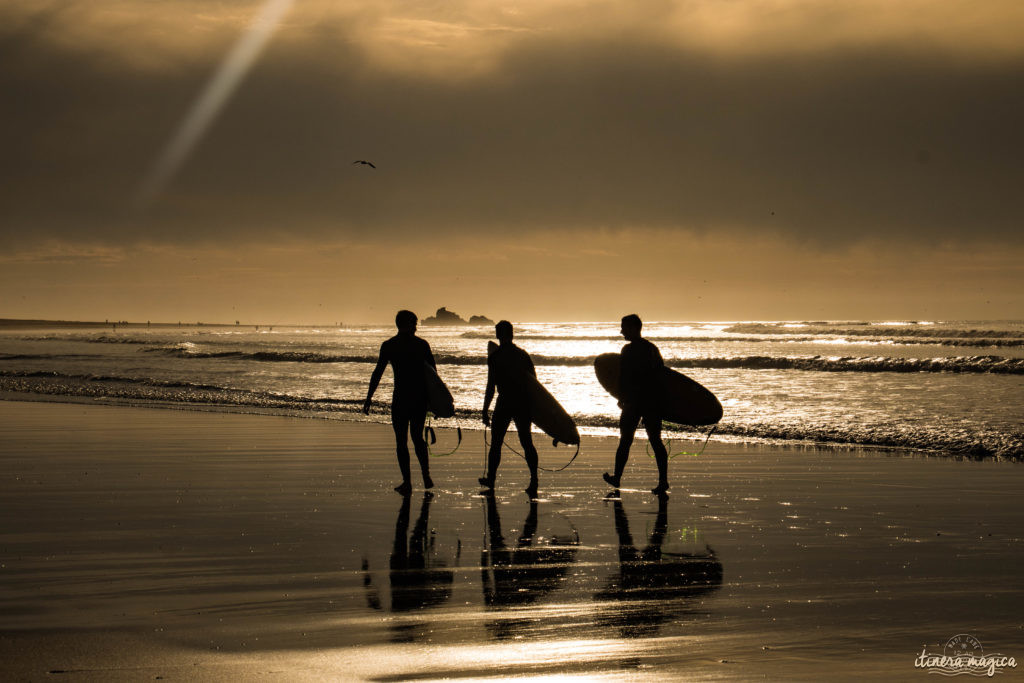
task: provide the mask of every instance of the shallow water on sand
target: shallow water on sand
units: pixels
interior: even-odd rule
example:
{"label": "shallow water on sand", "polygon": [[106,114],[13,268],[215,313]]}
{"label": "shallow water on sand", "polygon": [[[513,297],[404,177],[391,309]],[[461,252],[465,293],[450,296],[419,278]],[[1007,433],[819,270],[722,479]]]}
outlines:
{"label": "shallow water on sand", "polygon": [[[1024,403],[1024,322],[988,321],[943,323],[808,322],[804,323],[648,323],[644,333],[657,344],[667,363],[708,387],[724,405],[724,415],[713,438],[719,442],[855,444],[866,448],[896,448],[984,458],[1024,459],[1021,407]],[[288,414],[297,412],[337,419],[356,419],[381,342],[395,333],[392,327],[341,328],[149,327],[138,325],[118,328],[0,329],[0,390],[68,397],[99,397],[123,403],[172,402],[184,407],[215,405]],[[574,418],[584,434],[614,435],[619,412],[615,401],[596,381],[592,365],[597,354],[619,351],[624,343],[616,324],[603,323],[517,324],[516,342],[533,356],[540,380]],[[491,327],[426,327],[418,331],[432,346],[440,375],[453,393],[458,415],[444,424],[477,425],[486,382],[486,343],[494,337]],[[377,394],[372,420],[386,422],[392,375],[388,370]],[[693,428],[668,426],[675,433],[696,434]]]}
{"label": "shallow water on sand", "polygon": [[[395,469],[386,427],[283,418],[2,402],[4,496],[0,521],[4,580],[0,589],[0,628],[8,645],[56,631],[98,638],[113,632],[135,634],[154,648],[175,648],[178,664],[201,678],[228,662],[257,674],[380,680],[560,675],[716,678],[910,677],[923,645],[934,651],[956,633],[971,632],[990,649],[1022,656],[1024,541],[1019,526],[1018,499],[1024,471],[1017,465],[712,446],[701,459],[673,460],[671,496],[659,499],[642,488],[655,480],[653,464],[636,452],[619,495],[610,497],[599,476],[612,457],[608,441],[564,473],[543,475],[540,499],[531,502],[521,491],[527,472],[518,457],[505,456],[496,497],[478,495],[479,447],[434,462],[435,492],[402,497],[391,491]],[[132,653],[97,656],[62,650],[36,666],[61,671],[92,666],[106,678],[131,678]]]}

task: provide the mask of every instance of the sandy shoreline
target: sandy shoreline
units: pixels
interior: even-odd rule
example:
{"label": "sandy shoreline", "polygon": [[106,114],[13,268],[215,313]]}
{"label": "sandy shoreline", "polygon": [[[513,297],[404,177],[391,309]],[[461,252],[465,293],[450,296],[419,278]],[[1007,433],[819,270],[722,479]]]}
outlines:
{"label": "sandy shoreline", "polygon": [[[142,679],[413,680],[551,675],[709,679],[855,679],[874,674],[888,680],[927,676],[913,665],[922,648],[938,653],[954,634],[972,633],[988,651],[1024,657],[1023,535],[1018,501],[1024,470],[1019,464],[711,444],[700,459],[681,457],[671,463],[672,495],[662,504],[645,490],[655,479],[653,463],[635,447],[620,500],[608,500],[599,474],[611,465],[614,440],[587,437],[578,461],[566,472],[541,476],[541,500],[532,507],[523,492],[527,469],[515,454],[505,456],[493,505],[476,493],[483,446],[480,432],[468,432],[462,450],[432,463],[436,492],[427,499],[419,489],[406,501],[391,491],[397,475],[388,425],[90,405],[0,401],[3,496],[0,505],[0,677],[7,679],[137,680]],[[542,466],[564,464],[566,451],[542,450]]]}

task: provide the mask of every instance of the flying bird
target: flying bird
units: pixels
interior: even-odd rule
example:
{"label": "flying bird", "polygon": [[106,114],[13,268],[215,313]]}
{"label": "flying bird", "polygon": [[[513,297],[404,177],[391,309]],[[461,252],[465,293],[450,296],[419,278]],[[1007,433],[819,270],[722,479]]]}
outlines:
{"label": "flying bird", "polygon": [[363,160],[357,160],[352,163],[355,164],[361,164],[370,166],[370,167],[375,169],[376,167],[374,164],[369,161]]}

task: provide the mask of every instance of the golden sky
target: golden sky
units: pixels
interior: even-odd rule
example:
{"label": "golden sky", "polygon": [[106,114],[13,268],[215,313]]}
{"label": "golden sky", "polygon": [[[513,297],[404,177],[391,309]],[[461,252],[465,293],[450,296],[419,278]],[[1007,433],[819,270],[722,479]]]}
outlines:
{"label": "golden sky", "polygon": [[[634,310],[647,319],[912,318],[1024,318],[1024,131],[1024,3],[1013,1],[782,0],[435,2],[107,0],[69,1],[9,0],[0,7],[0,84],[4,124],[0,131],[0,317],[322,323],[388,321],[398,307],[428,314],[438,307],[523,321],[613,319]],[[368,158],[377,169],[351,164]]]}

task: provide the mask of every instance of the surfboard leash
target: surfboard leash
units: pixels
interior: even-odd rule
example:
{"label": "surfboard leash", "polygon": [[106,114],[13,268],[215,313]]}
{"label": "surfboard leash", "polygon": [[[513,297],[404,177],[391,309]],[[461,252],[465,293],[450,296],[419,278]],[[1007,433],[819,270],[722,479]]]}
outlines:
{"label": "surfboard leash", "polygon": [[[676,453],[670,453],[667,458],[671,460],[680,455],[689,455],[695,457],[702,455],[712,435],[717,430],[717,424],[711,427],[700,450],[695,453],[683,450]],[[650,441],[648,441],[646,447],[647,455],[652,458],[655,457],[650,448]],[[670,452],[672,443],[676,440],[670,437],[667,441],[666,450]]]}
{"label": "surfboard leash", "polygon": [[560,468],[555,469],[551,469],[542,467],[538,464],[538,469],[547,472],[560,472],[568,468],[578,456],[581,448],[581,444],[576,444],[576,450],[574,454],[565,465]]}
{"label": "surfboard leash", "polygon": [[[551,469],[543,467],[538,464],[538,470],[549,472],[560,472],[568,468],[578,456],[580,452],[581,444],[576,444],[576,450],[574,454],[564,466],[556,469]],[[490,445],[487,434],[491,431],[489,426],[486,426],[483,434],[485,447],[485,464],[487,459],[487,455]],[[508,444],[504,439],[501,445],[517,455],[526,460],[526,456]],[[558,444],[557,440],[555,440],[554,444]],[[485,468],[486,471],[486,463]]]}
{"label": "surfboard leash", "polygon": [[427,420],[424,429],[424,438],[427,444],[428,455],[434,457],[443,457],[452,455],[458,450],[462,442],[462,435],[461,426],[456,425],[457,435],[457,444],[451,451],[444,453],[432,453],[429,447],[437,442],[436,432],[432,426],[433,414],[428,411]]}

